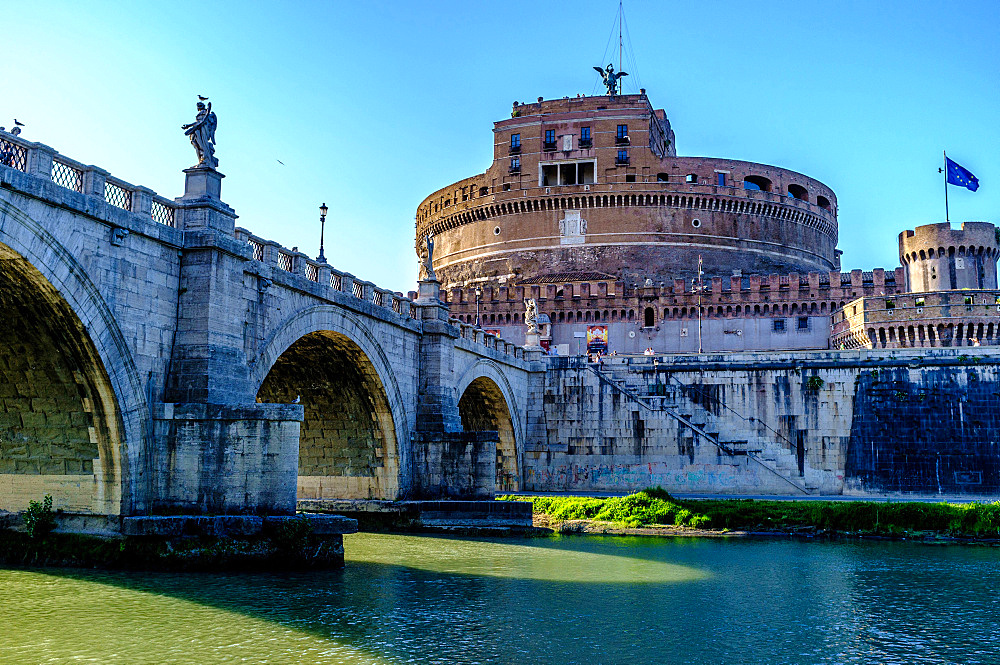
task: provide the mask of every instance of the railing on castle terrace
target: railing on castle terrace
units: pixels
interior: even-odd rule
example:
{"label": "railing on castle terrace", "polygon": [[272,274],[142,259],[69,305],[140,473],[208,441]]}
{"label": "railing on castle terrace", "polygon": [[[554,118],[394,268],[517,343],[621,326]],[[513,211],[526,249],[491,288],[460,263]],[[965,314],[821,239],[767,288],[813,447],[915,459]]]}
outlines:
{"label": "railing on castle terrace", "polygon": [[8,133],[0,133],[0,164],[28,174],[50,180],[58,186],[83,194],[101,198],[110,205],[148,218],[154,222],[174,227],[176,205],[170,200],[160,196],[147,188],[134,185],[113,176],[98,167],[81,163],[64,156],[44,144],[26,141]]}
{"label": "railing on castle terrace", "polygon": [[482,173],[453,184],[424,201],[431,210],[418,212],[417,235],[436,234],[471,222],[508,215],[547,210],[655,206],[729,213],[762,215],[805,225],[834,238],[838,237],[834,212],[817,204],[777,193],[704,183],[666,181],[627,183],[600,183],[502,190],[495,186],[490,186]]}
{"label": "railing on castle terrace", "polygon": [[[143,187],[134,185],[113,176],[98,167],[81,163],[64,156],[44,144],[26,141],[8,133],[0,133],[0,165],[51,181],[59,186],[82,194],[99,197],[112,206],[146,217],[152,221],[176,228],[176,203]],[[330,291],[342,293],[410,319],[419,318],[413,299],[383,288],[311,259],[302,253],[257,236],[247,229],[236,227],[235,238],[250,245],[253,259],[301,279],[321,285]],[[459,328],[461,337],[510,356],[523,358],[523,349],[454,318],[448,322]]]}

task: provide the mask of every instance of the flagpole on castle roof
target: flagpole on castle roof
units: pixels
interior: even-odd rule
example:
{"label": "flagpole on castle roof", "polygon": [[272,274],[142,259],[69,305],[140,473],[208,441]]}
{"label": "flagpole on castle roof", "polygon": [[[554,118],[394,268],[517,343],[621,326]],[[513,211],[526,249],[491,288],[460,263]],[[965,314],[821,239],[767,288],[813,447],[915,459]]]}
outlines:
{"label": "flagpole on castle roof", "polygon": [[950,222],[949,212],[948,207],[948,169],[946,151],[943,151],[944,159],[944,171],[943,169],[945,184],[945,193],[946,215],[946,222]]}

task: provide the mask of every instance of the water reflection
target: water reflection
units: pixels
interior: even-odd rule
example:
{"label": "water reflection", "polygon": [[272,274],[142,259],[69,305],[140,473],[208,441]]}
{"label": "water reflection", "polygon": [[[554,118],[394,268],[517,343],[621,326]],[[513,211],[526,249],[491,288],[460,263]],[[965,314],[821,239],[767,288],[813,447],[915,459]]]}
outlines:
{"label": "water reflection", "polygon": [[455,539],[436,537],[415,538],[411,536],[380,534],[368,534],[361,539],[347,538],[347,561],[394,565],[440,573],[559,582],[614,584],[661,584],[698,580],[709,576],[706,570],[650,558],[641,558],[642,549],[622,549],[620,553],[598,552],[586,547],[586,540],[575,538],[493,541],[478,539]]}
{"label": "water reflection", "polygon": [[997,663],[1000,616],[993,599],[1000,584],[999,549],[954,547],[940,548],[899,543],[816,543],[695,539],[579,538],[498,541],[361,534],[347,538],[348,565],[346,571],[287,575],[126,574],[79,571],[0,571],[0,662],[199,663],[405,663]]}

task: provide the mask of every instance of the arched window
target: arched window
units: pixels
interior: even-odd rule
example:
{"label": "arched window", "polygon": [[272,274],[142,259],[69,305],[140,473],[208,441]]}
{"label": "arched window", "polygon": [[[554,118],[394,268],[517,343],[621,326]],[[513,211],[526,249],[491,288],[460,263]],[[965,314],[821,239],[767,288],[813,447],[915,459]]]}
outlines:
{"label": "arched window", "polygon": [[654,326],[655,322],[655,318],[654,309],[651,307],[646,307],[644,311],[644,327],[650,328]]}
{"label": "arched window", "polygon": [[744,178],[743,183],[744,189],[754,191],[761,191],[768,192],[772,191],[772,181],[764,176],[750,175]]}
{"label": "arched window", "polygon": [[788,192],[789,196],[793,197],[800,200],[807,201],[809,200],[808,192],[805,188],[800,185],[794,184],[790,184],[788,187]]}
{"label": "arched window", "polygon": [[818,206],[826,210],[830,210],[831,206],[829,199],[821,195],[817,195],[816,202]]}

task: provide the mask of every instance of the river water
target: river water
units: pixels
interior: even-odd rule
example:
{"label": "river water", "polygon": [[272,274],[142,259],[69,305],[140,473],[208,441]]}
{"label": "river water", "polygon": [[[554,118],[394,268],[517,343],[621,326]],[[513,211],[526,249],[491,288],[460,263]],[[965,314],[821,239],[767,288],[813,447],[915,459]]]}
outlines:
{"label": "river water", "polygon": [[374,534],[346,536],[347,569],[334,572],[290,574],[143,574],[70,570],[0,570],[0,663],[199,663],[766,663],[1000,663],[1000,548],[923,545],[904,543],[673,538],[571,537],[484,540]]}

